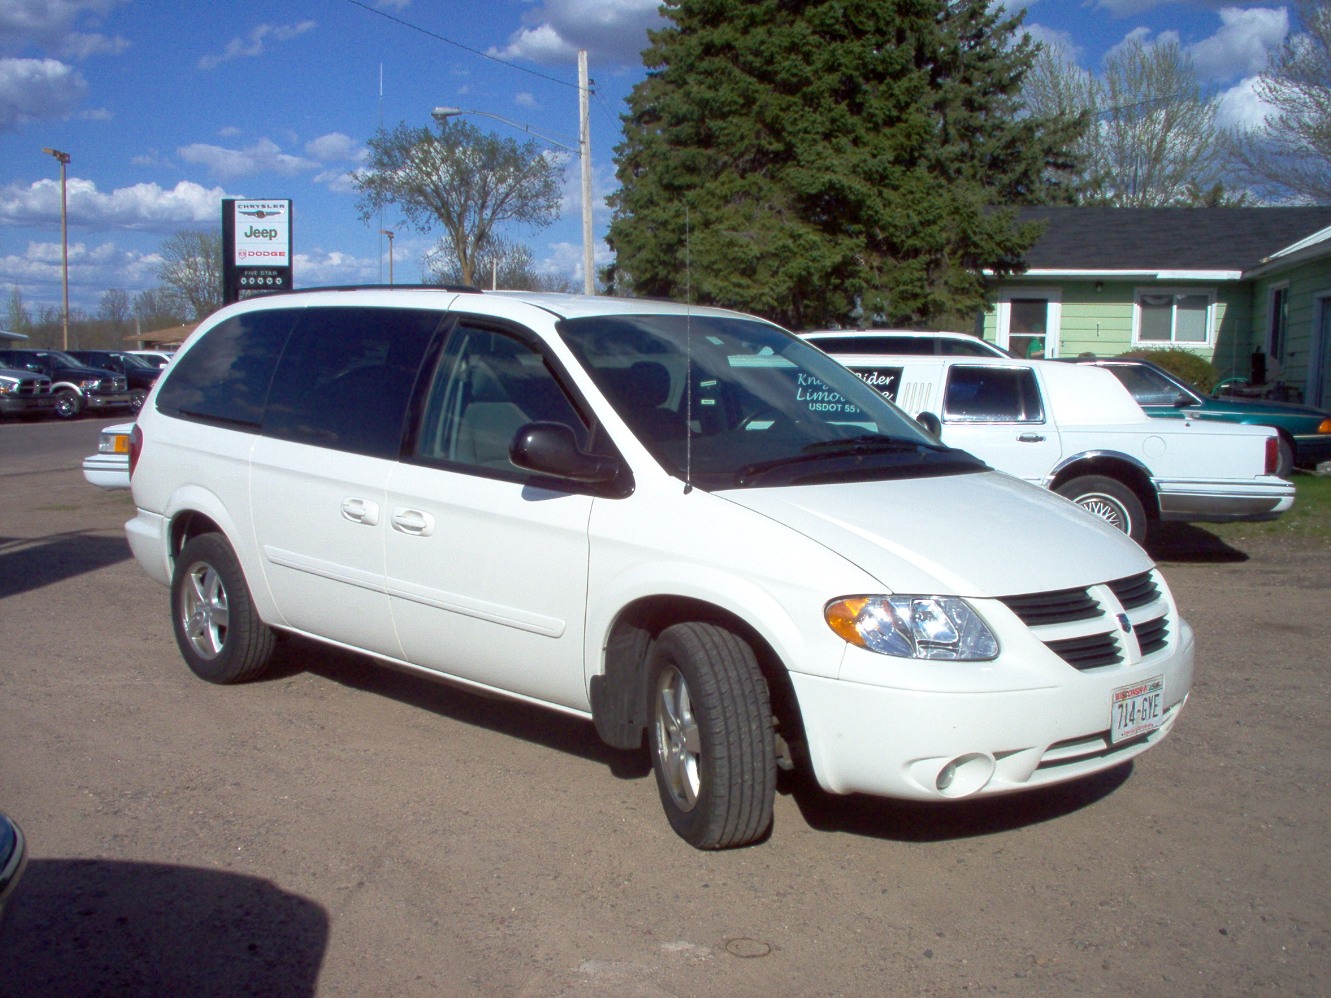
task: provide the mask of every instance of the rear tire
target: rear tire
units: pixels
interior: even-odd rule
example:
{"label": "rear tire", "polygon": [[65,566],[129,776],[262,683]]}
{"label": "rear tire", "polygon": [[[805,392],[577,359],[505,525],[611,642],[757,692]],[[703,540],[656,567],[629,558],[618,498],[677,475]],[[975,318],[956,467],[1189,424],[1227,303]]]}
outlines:
{"label": "rear tire", "polygon": [[232,684],[257,678],[269,664],[275,644],[275,633],[258,617],[239,562],[229,544],[219,533],[206,533],[189,540],[177,557],[172,584],[171,612],[176,641],[187,664],[195,675],[211,683]]}
{"label": "rear tire", "polygon": [[1102,476],[1090,475],[1072,479],[1056,489],[1057,493],[1073,502],[1127,534],[1140,545],[1144,545],[1147,534],[1147,519],[1143,503],[1130,488],[1118,480]]}
{"label": "rear tire", "polygon": [[749,845],[768,834],[772,820],[776,778],[774,730],[768,689],[751,648],[735,634],[713,624],[692,622],[675,625],[662,632],[649,654],[649,737],[653,766],[663,807],[674,831],[698,849],[721,849]]}

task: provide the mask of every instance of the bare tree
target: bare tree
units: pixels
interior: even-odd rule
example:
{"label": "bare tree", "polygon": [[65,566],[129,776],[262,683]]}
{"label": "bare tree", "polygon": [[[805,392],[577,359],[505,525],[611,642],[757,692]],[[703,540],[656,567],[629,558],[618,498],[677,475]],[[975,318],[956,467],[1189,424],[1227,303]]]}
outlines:
{"label": "bare tree", "polygon": [[1084,203],[1139,207],[1235,203],[1224,187],[1224,135],[1216,121],[1218,96],[1201,88],[1194,64],[1175,42],[1148,46],[1135,41],[1115,51],[1107,60],[1100,79],[1079,68],[1065,51],[1057,47],[1043,49],[1023,84],[1023,100],[1028,111],[1041,117],[1090,118],[1090,124],[1072,154],[1083,163]]}
{"label": "bare tree", "polygon": [[1296,0],[1299,28],[1288,37],[1259,78],[1255,93],[1273,109],[1260,129],[1233,132],[1229,138],[1243,178],[1267,198],[1315,204],[1331,204],[1331,7],[1322,0]]}
{"label": "bare tree", "polygon": [[[483,286],[506,290],[573,292],[580,289],[569,276],[554,276],[537,273],[533,268],[533,254],[526,245],[494,237],[478,251],[474,260],[474,279]],[[448,240],[442,240],[437,248],[428,255],[425,261],[430,281],[442,284],[475,283],[463,281],[460,265]]]}
{"label": "bare tree", "polygon": [[200,321],[223,305],[222,270],[222,241],[220,233],[194,230],[181,230],[169,237],[160,249],[163,261],[158,270],[158,276],[168,293],[192,321]]}
{"label": "bare tree", "polygon": [[558,161],[547,157],[533,141],[523,145],[485,133],[465,122],[441,122],[434,131],[401,124],[390,132],[381,130],[369,141],[370,157],[367,168],[351,175],[362,196],[357,209],[367,222],[385,208],[395,206],[408,222],[424,233],[441,224],[458,264],[458,275],[466,285],[476,283],[478,254],[496,237],[496,228],[507,223],[543,228],[558,217],[560,167]]}

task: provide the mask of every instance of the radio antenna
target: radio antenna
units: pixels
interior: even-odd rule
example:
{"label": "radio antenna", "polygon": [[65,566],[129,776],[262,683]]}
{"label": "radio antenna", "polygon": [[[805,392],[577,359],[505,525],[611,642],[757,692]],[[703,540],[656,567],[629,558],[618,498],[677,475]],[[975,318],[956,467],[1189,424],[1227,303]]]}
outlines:
{"label": "radio antenna", "polygon": [[684,425],[686,440],[685,482],[684,495],[692,492],[692,424],[694,416],[693,407],[693,380],[691,314],[692,307],[691,294],[691,262],[690,249],[691,237],[689,208],[686,204],[685,215],[686,329],[686,420]]}

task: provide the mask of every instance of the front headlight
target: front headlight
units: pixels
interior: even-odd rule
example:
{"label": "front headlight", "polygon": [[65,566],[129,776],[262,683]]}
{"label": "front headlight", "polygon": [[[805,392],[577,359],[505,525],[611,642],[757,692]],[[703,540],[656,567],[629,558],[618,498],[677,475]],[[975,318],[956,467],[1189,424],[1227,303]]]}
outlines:
{"label": "front headlight", "polygon": [[89,379],[81,379],[79,382],[79,387],[86,391],[97,389],[101,383],[101,379],[95,378]]}
{"label": "front headlight", "polygon": [[830,627],[847,642],[875,653],[907,658],[965,661],[986,661],[997,657],[999,650],[997,641],[984,622],[965,600],[954,597],[896,595],[848,597],[830,602],[825,608],[825,618]]}
{"label": "front headlight", "polygon": [[18,387],[17,380],[4,377],[0,377],[0,394],[9,394],[16,391]]}

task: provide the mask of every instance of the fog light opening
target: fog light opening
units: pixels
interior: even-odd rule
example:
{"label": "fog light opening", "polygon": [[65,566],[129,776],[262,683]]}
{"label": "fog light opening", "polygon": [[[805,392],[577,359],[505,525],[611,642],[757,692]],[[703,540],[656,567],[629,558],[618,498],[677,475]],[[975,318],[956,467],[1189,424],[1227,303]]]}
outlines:
{"label": "fog light opening", "polygon": [[984,753],[970,753],[956,758],[947,763],[939,772],[935,781],[935,786],[938,792],[948,798],[959,798],[968,796],[981,790],[990,781],[995,769],[995,761],[992,756]]}

